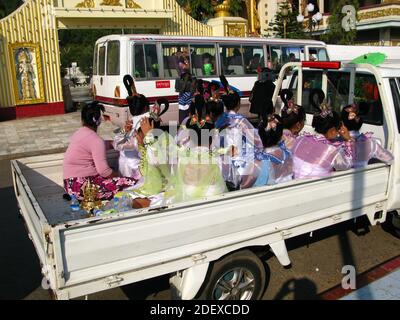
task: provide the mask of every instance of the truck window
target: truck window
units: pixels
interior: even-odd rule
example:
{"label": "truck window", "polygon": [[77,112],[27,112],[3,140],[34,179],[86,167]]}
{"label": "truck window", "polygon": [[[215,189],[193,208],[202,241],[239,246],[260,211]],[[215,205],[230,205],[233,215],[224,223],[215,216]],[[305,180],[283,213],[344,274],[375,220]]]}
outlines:
{"label": "truck window", "polygon": [[105,75],[105,71],[106,55],[106,48],[104,45],[99,48],[99,63],[98,61],[99,66],[98,67],[99,75],[103,76]]}
{"label": "truck window", "polygon": [[381,98],[379,92],[378,86],[376,80],[374,76],[370,74],[361,73],[357,73],[356,75],[354,93],[355,91],[354,102],[356,103],[365,102],[368,104],[369,110],[367,115],[363,117],[364,122],[369,124],[383,126],[383,114]]}
{"label": "truck window", "polygon": [[[373,75],[364,73],[356,73],[355,82],[355,90],[354,103],[367,102],[369,110],[368,114],[362,117],[365,123],[379,126],[383,125],[383,115],[382,104],[377,84]],[[327,99],[333,110],[340,112],[343,107],[347,106],[349,100],[350,72],[342,72],[330,71],[328,74]],[[315,111],[309,102],[311,89],[322,89],[322,71],[303,70],[303,80],[302,104],[308,114],[313,114]],[[295,100],[297,96],[298,74],[295,72],[292,77],[289,89],[293,91]]]}
{"label": "truck window", "polygon": [[396,115],[396,119],[398,128],[398,132],[400,133],[400,99],[399,86],[398,88],[399,82],[397,82],[397,84],[395,79],[390,79],[389,81],[392,95],[394,107]]}
{"label": "truck window", "polygon": [[93,75],[98,75],[98,53],[99,47],[98,43],[95,47],[94,51],[93,68]]}
{"label": "truck window", "polygon": [[118,41],[109,41],[107,45],[107,75],[120,75],[120,42]]}

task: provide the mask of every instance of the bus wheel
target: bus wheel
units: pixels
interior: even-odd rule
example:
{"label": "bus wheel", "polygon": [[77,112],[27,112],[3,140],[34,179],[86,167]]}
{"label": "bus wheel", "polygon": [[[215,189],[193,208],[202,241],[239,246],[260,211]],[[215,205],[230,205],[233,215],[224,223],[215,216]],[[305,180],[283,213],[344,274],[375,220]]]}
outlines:
{"label": "bus wheel", "polygon": [[207,277],[198,295],[198,299],[205,300],[257,300],[261,298],[266,284],[266,267],[254,253],[248,250],[244,250],[233,253],[214,263],[210,269]]}

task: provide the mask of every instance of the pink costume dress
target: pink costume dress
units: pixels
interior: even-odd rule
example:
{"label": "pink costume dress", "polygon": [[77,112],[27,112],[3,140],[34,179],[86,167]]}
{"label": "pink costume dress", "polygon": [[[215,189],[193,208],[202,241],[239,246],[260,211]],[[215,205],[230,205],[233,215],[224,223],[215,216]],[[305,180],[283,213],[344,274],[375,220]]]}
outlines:
{"label": "pink costume dress", "polygon": [[230,183],[236,188],[244,189],[252,187],[257,177],[256,173],[259,169],[259,164],[254,158],[254,154],[264,149],[261,139],[257,131],[249,121],[242,115],[238,114],[233,111],[229,111],[221,116],[216,122],[215,127],[220,130],[219,136],[213,138],[212,150],[222,149],[226,149],[232,146],[236,147],[238,155],[231,157],[227,156],[226,154],[222,155],[222,173],[226,182]]}
{"label": "pink costume dress", "polygon": [[350,135],[355,140],[352,143],[352,153],[353,167],[356,168],[364,167],[368,165],[369,160],[376,159],[382,162],[390,165],[393,161],[393,157],[392,153],[382,147],[379,140],[376,138],[372,137],[372,133],[368,133],[364,134],[357,131],[350,131]]}
{"label": "pink costume dress", "polygon": [[293,148],[294,174],[294,179],[311,178],[319,178],[329,176],[334,170],[346,170],[352,168],[351,147],[351,143],[347,142],[332,142],[328,140],[322,135],[318,134],[317,135],[305,134],[298,138]]}
{"label": "pink costume dress", "polygon": [[286,148],[290,151],[292,151],[295,144],[297,140],[298,136],[294,135],[290,130],[286,129],[284,129],[282,138],[285,144]]}

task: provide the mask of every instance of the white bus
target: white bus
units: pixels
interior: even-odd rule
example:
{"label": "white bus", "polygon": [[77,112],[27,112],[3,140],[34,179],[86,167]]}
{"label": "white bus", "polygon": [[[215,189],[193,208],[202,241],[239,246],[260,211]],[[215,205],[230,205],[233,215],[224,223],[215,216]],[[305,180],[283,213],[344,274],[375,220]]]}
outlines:
{"label": "white bus", "polygon": [[232,87],[242,96],[242,107],[241,113],[249,117],[248,98],[252,88],[257,78],[257,68],[267,66],[278,72],[283,64],[287,62],[310,60],[329,61],[325,43],[311,40],[298,40],[255,38],[200,37],[144,35],[110,35],[101,38],[96,42],[94,56],[93,94],[96,100],[104,104],[105,108],[105,116],[110,118],[114,124],[122,126],[130,116],[126,98],[128,94],[123,84],[123,77],[127,74],[132,75],[135,80],[137,91],[146,96],[152,103],[160,97],[166,97],[170,102],[170,109],[163,117],[163,124],[178,120],[178,94],[175,90],[175,80],[180,76],[178,60],[181,55],[185,56],[189,62],[191,75],[209,81],[219,81],[219,75],[224,74]]}

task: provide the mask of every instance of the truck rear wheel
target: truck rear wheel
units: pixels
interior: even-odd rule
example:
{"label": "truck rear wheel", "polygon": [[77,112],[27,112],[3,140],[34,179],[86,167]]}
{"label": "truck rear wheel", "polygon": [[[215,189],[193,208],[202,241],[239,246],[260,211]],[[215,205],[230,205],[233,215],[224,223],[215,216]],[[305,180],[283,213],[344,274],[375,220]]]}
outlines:
{"label": "truck rear wheel", "polygon": [[265,288],[266,282],[266,267],[254,253],[248,250],[244,250],[233,253],[214,263],[209,271],[203,286],[197,296],[201,300],[257,300],[261,298]]}

